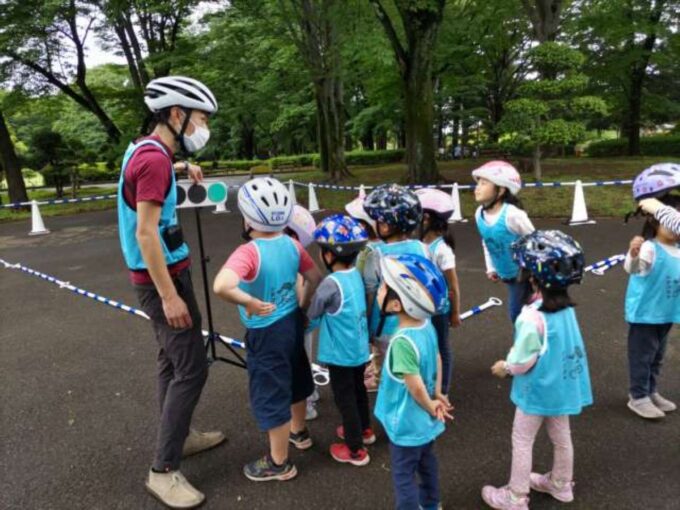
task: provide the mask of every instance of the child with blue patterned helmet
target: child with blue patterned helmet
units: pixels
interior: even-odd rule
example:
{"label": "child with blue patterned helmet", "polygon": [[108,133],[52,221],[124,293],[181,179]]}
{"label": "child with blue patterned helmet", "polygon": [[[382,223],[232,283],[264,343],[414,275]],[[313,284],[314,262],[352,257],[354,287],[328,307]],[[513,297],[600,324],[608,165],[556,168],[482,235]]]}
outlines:
{"label": "child with blue patterned helmet", "polygon": [[546,289],[557,288],[564,289],[570,285],[580,283],[582,278],[585,262],[583,251],[579,243],[569,235],[557,230],[538,230],[521,238],[512,245],[513,257],[521,267],[529,272],[541,287]]}
{"label": "child with blue patterned helmet", "polygon": [[354,265],[357,256],[368,240],[366,229],[356,220],[340,213],[321,220],[314,233],[315,240],[321,249],[321,257],[329,272],[317,289],[307,312],[313,328],[319,327],[318,361],[328,366],[334,398],[342,418],[342,425],[336,429],[336,436],[343,441],[330,445],[330,455],[338,462],[358,466],[366,466],[371,460],[365,445],[375,442],[375,436],[371,428],[367,392],[364,382],[364,370],[369,358],[369,344],[365,290],[361,275]]}
{"label": "child with blue patterned helmet", "polygon": [[[378,302],[383,312],[398,317],[398,327],[387,347],[374,414],[381,423],[390,442],[390,458],[394,481],[397,508],[414,508],[413,502],[421,502],[423,507],[438,508],[440,504],[439,478],[434,442],[445,429],[445,421],[452,418],[450,414],[452,407],[441,391],[441,359],[438,349],[436,332],[429,318],[446,296],[446,285],[442,274],[426,257],[402,254],[385,256],[381,260],[383,282],[378,293]],[[418,473],[421,481],[420,488],[413,482],[414,472],[400,468],[408,461]]]}
{"label": "child with blue patterned helmet", "polygon": [[365,199],[364,208],[370,217],[378,223],[378,236],[384,239],[396,233],[402,233],[407,234],[414,231],[420,224],[422,219],[422,207],[416,194],[407,188],[396,184],[387,184],[376,187]]}

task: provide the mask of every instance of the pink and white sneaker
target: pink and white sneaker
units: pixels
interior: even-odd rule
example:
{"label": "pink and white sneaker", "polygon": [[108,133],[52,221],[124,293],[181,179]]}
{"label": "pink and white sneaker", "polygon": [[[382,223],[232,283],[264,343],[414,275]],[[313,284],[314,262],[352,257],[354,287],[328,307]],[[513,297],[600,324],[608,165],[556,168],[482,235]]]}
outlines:
{"label": "pink and white sneaker", "polygon": [[545,474],[531,473],[530,476],[530,486],[532,490],[543,493],[549,494],[554,498],[559,501],[566,503],[572,502],[574,498],[573,491],[574,482],[557,483],[552,480],[550,472]]}
{"label": "pink and white sneaker", "polygon": [[528,510],[529,496],[515,496],[508,486],[498,488],[491,486],[485,486],[482,490],[482,497],[486,504],[492,508],[499,510]]}

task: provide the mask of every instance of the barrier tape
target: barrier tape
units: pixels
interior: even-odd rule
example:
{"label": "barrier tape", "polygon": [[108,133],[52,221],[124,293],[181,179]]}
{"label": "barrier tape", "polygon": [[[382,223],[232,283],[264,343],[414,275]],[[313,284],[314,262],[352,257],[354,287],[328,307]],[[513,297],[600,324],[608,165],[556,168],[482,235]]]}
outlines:
{"label": "barrier tape", "polygon": [[589,265],[584,269],[584,272],[591,272],[596,275],[602,276],[606,270],[624,261],[626,256],[625,254],[617,254],[602,260]]}

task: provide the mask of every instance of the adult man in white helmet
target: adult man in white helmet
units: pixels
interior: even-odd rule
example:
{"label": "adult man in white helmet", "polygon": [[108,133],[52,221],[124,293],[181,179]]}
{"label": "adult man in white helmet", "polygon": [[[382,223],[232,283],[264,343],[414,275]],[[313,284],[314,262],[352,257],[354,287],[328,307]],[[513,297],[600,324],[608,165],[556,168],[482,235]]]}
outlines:
{"label": "adult man in white helmet", "polygon": [[158,392],[160,404],[160,424],[157,437],[156,454],[146,482],[147,489],[162,502],[172,508],[193,508],[205,501],[205,496],[188,482],[179,471],[181,458],[214,447],[226,439],[221,432],[202,433],[190,428],[192,415],[208,375],[208,367],[201,329],[201,317],[191,282],[189,252],[176,216],[177,194],[174,171],[185,170],[195,182],[202,180],[200,167],[183,162],[173,163],[177,150],[187,154],[200,150],[209,140],[208,119],[217,109],[217,102],[208,88],[196,80],[178,75],[151,80],[145,91],[145,102],[153,114],[155,125],[150,135],[137,140],[128,147],[123,160],[118,193],[119,233],[123,255],[142,308],[151,318],[159,346],[158,363]]}

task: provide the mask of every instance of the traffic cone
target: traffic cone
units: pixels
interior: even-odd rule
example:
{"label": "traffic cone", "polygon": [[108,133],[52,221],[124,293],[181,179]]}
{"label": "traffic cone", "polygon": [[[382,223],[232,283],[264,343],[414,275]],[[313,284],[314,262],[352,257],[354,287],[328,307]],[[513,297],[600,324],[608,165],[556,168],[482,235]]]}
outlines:
{"label": "traffic cone", "polygon": [[297,204],[297,202],[295,192],[294,184],[292,180],[289,180],[289,189],[288,189],[291,201],[293,206]]}
{"label": "traffic cone", "polygon": [[45,226],[39,209],[37,201],[33,200],[31,203],[31,210],[32,228],[29,233],[29,237],[30,236],[49,234],[50,232]]}
{"label": "traffic cone", "polygon": [[359,189],[359,193],[358,197],[364,199],[366,195],[366,192],[363,184],[361,184]]}
{"label": "traffic cone", "polygon": [[462,211],[459,193],[458,184],[454,183],[452,187],[451,195],[454,205],[454,210],[449,220],[449,223],[464,223],[469,220],[464,219],[462,215]]}
{"label": "traffic cone", "polygon": [[309,183],[308,192],[308,205],[309,205],[308,209],[310,213],[317,212],[321,210],[319,207],[318,201],[315,192],[314,185],[311,183]]}
{"label": "traffic cone", "polygon": [[589,224],[593,224],[596,222],[589,219],[587,211],[582,181],[577,179],[575,186],[574,199],[571,219],[569,220],[568,224],[573,226]]}

